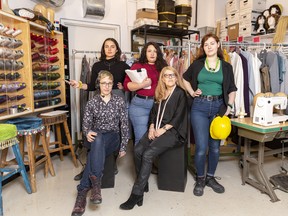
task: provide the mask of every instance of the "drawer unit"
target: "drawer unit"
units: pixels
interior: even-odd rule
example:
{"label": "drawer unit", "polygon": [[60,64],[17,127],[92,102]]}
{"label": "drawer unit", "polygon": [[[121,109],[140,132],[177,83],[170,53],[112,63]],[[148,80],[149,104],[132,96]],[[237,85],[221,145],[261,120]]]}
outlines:
{"label": "drawer unit", "polygon": [[230,14],[236,12],[237,10],[238,12],[240,8],[240,4],[239,0],[228,0],[226,4],[226,14]]}
{"label": "drawer unit", "polygon": [[254,33],[254,29],[255,25],[254,23],[249,23],[251,24],[247,23],[249,24],[239,25],[239,36],[247,37],[252,35]]}
{"label": "drawer unit", "polygon": [[252,11],[252,14],[251,12],[251,8],[250,10],[246,10],[240,11],[239,21],[240,25],[243,24],[250,24],[252,22],[256,22],[258,16],[262,14],[261,13],[260,11]]}
{"label": "drawer unit", "polygon": [[252,9],[254,11],[264,11],[266,8],[266,0],[240,0],[240,10],[250,9],[250,10]]}
{"label": "drawer unit", "polygon": [[236,12],[231,14],[228,14],[227,18],[228,16],[228,26],[238,23],[239,23],[239,11]]}

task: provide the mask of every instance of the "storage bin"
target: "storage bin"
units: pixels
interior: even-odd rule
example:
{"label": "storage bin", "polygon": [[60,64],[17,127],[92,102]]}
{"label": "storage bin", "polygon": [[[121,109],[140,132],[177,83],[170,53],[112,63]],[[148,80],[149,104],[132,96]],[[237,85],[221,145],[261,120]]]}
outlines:
{"label": "storage bin", "polygon": [[160,21],[159,24],[162,28],[163,27],[174,28],[174,22],[168,21]]}
{"label": "storage bin", "polygon": [[173,12],[160,12],[159,11],[158,16],[159,21],[169,21],[174,23],[175,21],[176,14]]}
{"label": "storage bin", "polygon": [[158,12],[175,12],[175,4],[173,0],[159,0],[158,5],[157,3],[157,8]]}
{"label": "storage bin", "polygon": [[239,11],[238,10],[237,12],[230,14],[226,17],[228,17],[228,26],[238,23],[239,23]]}
{"label": "storage bin", "polygon": [[176,23],[174,24],[175,28],[186,30],[188,30],[188,26],[190,25],[183,23]]}
{"label": "storage bin", "polygon": [[226,4],[226,13],[227,15],[233,13],[237,11],[239,11],[240,8],[240,4],[239,0],[228,0]]}
{"label": "storage bin", "polygon": [[264,11],[266,8],[266,0],[240,0],[240,10],[251,9],[249,10],[256,11]]}
{"label": "storage bin", "polygon": [[186,14],[177,14],[176,17],[176,22],[179,23],[184,23],[190,25],[191,21],[191,17]]}
{"label": "storage bin", "polygon": [[175,7],[175,13],[178,14],[185,14],[191,17],[192,15],[192,7],[189,5],[178,5],[176,6]]}

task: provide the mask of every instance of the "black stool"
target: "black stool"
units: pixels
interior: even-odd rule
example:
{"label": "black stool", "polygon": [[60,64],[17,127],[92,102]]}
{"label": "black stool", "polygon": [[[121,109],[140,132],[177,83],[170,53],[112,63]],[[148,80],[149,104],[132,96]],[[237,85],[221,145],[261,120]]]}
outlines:
{"label": "black stool", "polygon": [[158,189],[163,190],[173,191],[180,192],[184,192],[185,190],[186,185],[187,181],[187,165],[188,161],[187,154],[187,146],[185,143],[184,145],[170,149],[159,156],[158,173]]}
{"label": "black stool", "polygon": [[105,159],[105,162],[104,167],[102,179],[101,188],[114,188],[115,182],[115,175],[114,171],[115,165],[115,158],[113,152],[110,156],[109,154]]}

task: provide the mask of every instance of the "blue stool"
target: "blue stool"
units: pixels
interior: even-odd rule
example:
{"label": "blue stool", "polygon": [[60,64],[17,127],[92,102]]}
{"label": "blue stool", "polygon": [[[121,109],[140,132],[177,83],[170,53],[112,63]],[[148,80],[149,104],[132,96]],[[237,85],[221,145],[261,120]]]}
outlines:
{"label": "blue stool", "polygon": [[[10,147],[12,147],[15,158],[18,164],[18,168],[1,167],[0,170],[0,182],[1,180],[0,189],[0,216],[3,216],[3,210],[2,191],[2,182],[14,175],[14,174],[19,173],[22,175],[26,189],[29,194],[33,193],[32,192],[28,177],[25,168],[19,148],[17,136],[17,129],[15,125],[9,124],[0,124],[0,150],[6,149]],[[3,175],[4,172],[7,172],[7,174]]]}

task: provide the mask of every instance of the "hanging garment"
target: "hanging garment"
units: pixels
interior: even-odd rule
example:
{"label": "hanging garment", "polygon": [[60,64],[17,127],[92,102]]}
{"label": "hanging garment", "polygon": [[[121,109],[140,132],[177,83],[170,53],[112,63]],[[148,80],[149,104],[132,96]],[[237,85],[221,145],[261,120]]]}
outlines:
{"label": "hanging garment", "polygon": [[236,115],[237,117],[240,112],[244,112],[245,114],[244,99],[244,92],[243,90],[244,86],[243,69],[242,65],[242,61],[240,57],[236,52],[229,53],[229,55],[231,60],[231,64],[233,68],[233,71],[236,85],[238,90],[236,91],[235,102],[234,110],[233,110],[235,115]]}
{"label": "hanging garment", "polygon": [[[87,82],[89,78],[88,79],[88,74],[90,74],[90,69],[89,64],[87,60],[86,56],[85,54],[82,60],[81,66],[82,66],[81,70],[80,81],[83,83],[89,83]],[[82,90],[80,90],[80,124],[82,129],[82,124],[85,108],[86,104],[88,100],[88,91]]]}

